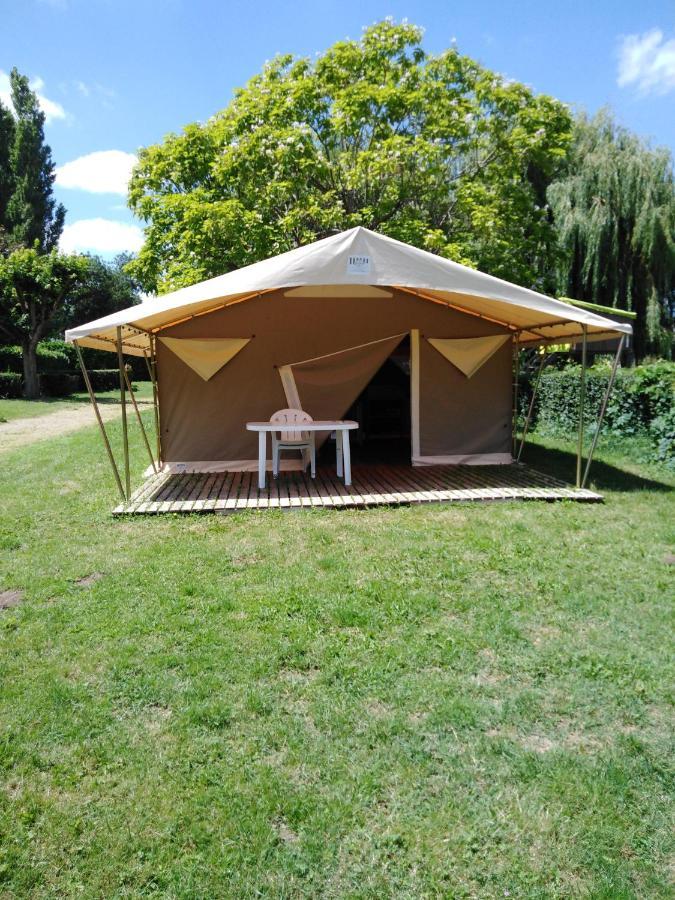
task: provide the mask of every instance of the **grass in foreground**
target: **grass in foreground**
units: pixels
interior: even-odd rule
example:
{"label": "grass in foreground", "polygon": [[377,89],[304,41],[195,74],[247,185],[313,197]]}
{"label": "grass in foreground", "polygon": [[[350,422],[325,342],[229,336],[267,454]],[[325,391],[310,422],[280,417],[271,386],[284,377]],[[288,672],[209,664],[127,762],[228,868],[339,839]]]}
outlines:
{"label": "grass in foreground", "polygon": [[[60,410],[80,408],[84,404],[89,405],[90,401],[87,392],[79,392],[62,398],[43,397],[38,400],[12,399],[0,399],[0,423],[11,421],[15,419],[47,415]],[[137,400],[141,399],[152,400],[152,389],[151,382],[134,382],[134,393]],[[119,403],[119,391],[97,392],[97,401],[103,405]]]}
{"label": "grass in foreground", "polygon": [[[599,505],[516,503],[388,509],[111,520],[114,487],[94,428],[32,446],[3,459],[0,522],[0,589],[24,589],[24,603],[0,614],[0,893],[8,897],[140,896],[201,897],[667,897],[669,893],[672,769],[672,645],[669,628],[674,570],[663,559],[673,548],[673,477],[657,469],[640,469],[615,456],[601,460],[594,480],[608,500]],[[574,465],[564,445],[530,447],[530,459],[568,477]],[[136,478],[146,464],[138,444],[134,456]]]}

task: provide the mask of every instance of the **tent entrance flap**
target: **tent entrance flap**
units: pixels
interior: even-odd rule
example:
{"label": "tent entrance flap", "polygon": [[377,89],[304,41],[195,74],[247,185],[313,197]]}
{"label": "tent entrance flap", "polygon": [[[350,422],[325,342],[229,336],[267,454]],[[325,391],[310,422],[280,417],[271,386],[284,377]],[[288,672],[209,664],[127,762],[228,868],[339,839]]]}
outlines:
{"label": "tent entrance flap", "polygon": [[302,408],[316,419],[341,419],[383,363],[406,335],[403,333],[278,368],[287,399],[293,398],[293,386]]}

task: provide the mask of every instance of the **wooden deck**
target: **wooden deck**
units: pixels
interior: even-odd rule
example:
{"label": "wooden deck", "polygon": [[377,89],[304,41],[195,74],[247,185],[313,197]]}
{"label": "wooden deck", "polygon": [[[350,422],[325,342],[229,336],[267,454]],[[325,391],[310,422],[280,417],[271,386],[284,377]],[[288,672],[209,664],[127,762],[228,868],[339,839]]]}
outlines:
{"label": "wooden deck", "polygon": [[320,467],[315,480],[301,472],[284,472],[276,481],[269,475],[266,490],[258,491],[256,472],[208,474],[174,474],[162,473],[149,477],[126,503],[119,504],[113,511],[113,515],[176,513],[227,513],[250,509],[320,507],[340,508],[442,502],[517,500],[566,500],[588,502],[602,501],[602,496],[589,490],[578,490],[548,475],[522,465],[496,466],[451,466],[413,467],[363,464],[353,466],[353,484],[347,488],[332,468]]}

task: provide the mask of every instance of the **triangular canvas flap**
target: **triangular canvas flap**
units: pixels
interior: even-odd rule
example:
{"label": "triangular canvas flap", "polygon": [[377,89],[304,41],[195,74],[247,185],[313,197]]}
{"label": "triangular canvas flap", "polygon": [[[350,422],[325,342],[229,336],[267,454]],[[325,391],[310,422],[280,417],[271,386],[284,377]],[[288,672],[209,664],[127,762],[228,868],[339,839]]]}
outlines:
{"label": "triangular canvas flap", "polygon": [[[279,368],[287,398],[297,397],[302,408],[318,420],[334,420],[342,418],[372,378],[405,335],[397,335],[341,350]],[[326,438],[317,436],[317,447]],[[292,392],[288,391],[292,380]],[[290,380],[285,371],[289,370]]]}
{"label": "triangular canvas flap", "polygon": [[465,339],[447,339],[427,338],[428,342],[451,363],[457,368],[468,378],[472,377],[482,366],[504,343],[510,339],[510,335],[496,335]]}
{"label": "triangular canvas flap", "polygon": [[197,339],[161,337],[160,341],[203,379],[207,381],[234,357],[249,342],[251,338],[227,338]]}

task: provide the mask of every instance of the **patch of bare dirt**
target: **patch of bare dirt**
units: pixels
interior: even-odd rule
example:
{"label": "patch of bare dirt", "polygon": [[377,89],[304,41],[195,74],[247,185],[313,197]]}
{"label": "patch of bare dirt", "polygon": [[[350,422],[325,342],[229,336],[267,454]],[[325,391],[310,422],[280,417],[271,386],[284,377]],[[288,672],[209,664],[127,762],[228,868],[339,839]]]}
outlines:
{"label": "patch of bare dirt", "polygon": [[[19,418],[0,424],[0,453],[7,452],[32,443],[78,430],[96,423],[94,412],[89,404],[83,404],[70,408],[66,408],[41,416]],[[99,408],[104,423],[121,415],[121,406],[117,403],[112,404],[101,404]],[[150,405],[150,401],[138,399],[137,402],[140,408]]]}
{"label": "patch of bare dirt", "polygon": [[377,699],[372,699],[367,702],[366,707],[366,711],[370,717],[377,719],[388,717],[392,712],[389,707]]}
{"label": "patch of bare dirt", "polygon": [[275,828],[278,836],[282,842],[289,844],[294,844],[299,841],[299,837],[295,831],[293,831],[287,823],[282,820],[276,823]]}
{"label": "patch of bare dirt", "polygon": [[21,603],[25,595],[25,591],[18,589],[11,589],[0,592],[0,609],[7,609],[16,607]]}
{"label": "patch of bare dirt", "polygon": [[532,734],[523,737],[520,742],[524,749],[539,753],[545,753],[555,748],[556,745],[554,741],[542,735],[536,734]]}
{"label": "patch of bare dirt", "polygon": [[529,629],[532,642],[535,647],[540,647],[544,644],[557,639],[560,635],[560,629],[555,626],[539,625]]}
{"label": "patch of bare dirt", "polygon": [[94,572],[87,576],[77,579],[75,583],[79,586],[84,587],[88,587],[94,584],[102,578],[104,577],[103,573],[98,572]]}

